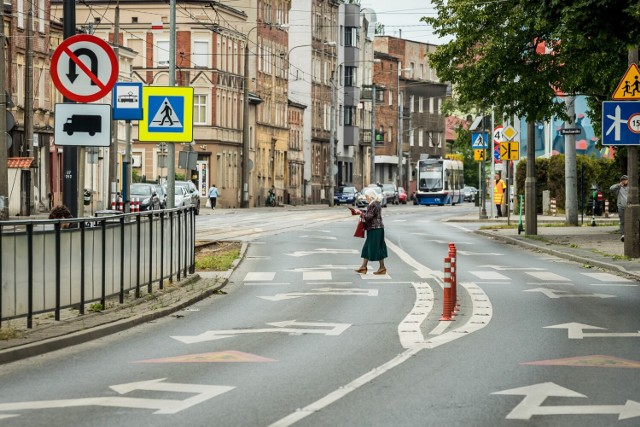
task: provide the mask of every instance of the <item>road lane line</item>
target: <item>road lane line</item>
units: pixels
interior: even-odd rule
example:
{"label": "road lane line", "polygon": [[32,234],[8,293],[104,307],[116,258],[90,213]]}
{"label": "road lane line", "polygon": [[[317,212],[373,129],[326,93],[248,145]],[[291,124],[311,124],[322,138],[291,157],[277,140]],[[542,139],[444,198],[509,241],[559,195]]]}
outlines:
{"label": "road lane line", "polygon": [[[465,288],[471,297],[472,303],[472,313],[468,322],[452,330],[425,341],[421,330],[416,331],[416,326],[411,326],[412,330],[401,331],[405,322],[409,319],[414,322],[422,320],[418,325],[418,329],[428,314],[433,308],[433,302],[422,301],[425,305],[418,305],[418,301],[433,291],[427,283],[421,282],[412,284],[416,290],[416,302],[407,316],[399,325],[398,330],[401,343],[406,350],[387,362],[373,369],[356,379],[308,405],[269,425],[269,427],[288,427],[323,409],[403,363],[421,351],[427,349],[433,349],[484,328],[490,321],[492,317],[492,306],[488,297],[481,288],[472,282],[463,282],[459,284]],[[432,270],[420,264],[407,253],[387,240],[387,247],[394,252],[406,263],[423,272]],[[432,278],[438,282],[440,281],[436,275],[432,274]],[[429,290],[424,289],[429,286]]]}

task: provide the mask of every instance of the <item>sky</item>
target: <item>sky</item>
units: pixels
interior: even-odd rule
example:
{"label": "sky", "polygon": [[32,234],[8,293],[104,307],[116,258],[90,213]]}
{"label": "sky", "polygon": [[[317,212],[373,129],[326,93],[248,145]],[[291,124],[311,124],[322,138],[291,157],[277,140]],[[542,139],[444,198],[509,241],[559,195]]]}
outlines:
{"label": "sky", "polygon": [[430,1],[426,0],[361,0],[361,7],[366,8],[371,8],[376,12],[378,21],[385,25],[385,34],[391,36],[400,37],[400,29],[402,33],[402,38],[426,43],[437,44],[443,44],[447,40],[442,40],[433,34],[431,27],[419,20],[424,16],[435,16],[435,10]]}

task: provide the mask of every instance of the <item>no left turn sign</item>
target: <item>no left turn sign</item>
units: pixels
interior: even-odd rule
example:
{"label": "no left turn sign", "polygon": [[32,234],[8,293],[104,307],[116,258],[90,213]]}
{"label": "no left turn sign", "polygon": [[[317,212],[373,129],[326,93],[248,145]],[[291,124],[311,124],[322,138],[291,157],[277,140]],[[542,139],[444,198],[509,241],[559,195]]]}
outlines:
{"label": "no left turn sign", "polygon": [[96,36],[84,34],[79,34],[66,39],[59,45],[52,56],[51,71],[52,80],[57,89],[67,98],[79,102],[91,102],[100,99],[110,92],[118,78],[118,63],[115,53],[109,44]]}

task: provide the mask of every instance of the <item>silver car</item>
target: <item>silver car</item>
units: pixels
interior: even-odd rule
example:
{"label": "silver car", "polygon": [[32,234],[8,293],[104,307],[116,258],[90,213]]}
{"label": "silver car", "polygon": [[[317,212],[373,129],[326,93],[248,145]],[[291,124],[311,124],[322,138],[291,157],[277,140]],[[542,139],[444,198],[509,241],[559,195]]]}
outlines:
{"label": "silver car", "polygon": [[184,188],[188,193],[191,200],[191,205],[195,206],[195,214],[198,215],[200,210],[200,193],[197,188],[195,184],[191,181],[175,181],[176,188],[179,186]]}
{"label": "silver car", "polygon": [[356,206],[360,208],[362,207],[366,207],[367,203],[365,195],[366,190],[372,189],[378,193],[378,197],[380,201],[382,207],[387,207],[387,199],[385,195],[380,186],[373,184],[366,187],[360,192],[356,196]]}

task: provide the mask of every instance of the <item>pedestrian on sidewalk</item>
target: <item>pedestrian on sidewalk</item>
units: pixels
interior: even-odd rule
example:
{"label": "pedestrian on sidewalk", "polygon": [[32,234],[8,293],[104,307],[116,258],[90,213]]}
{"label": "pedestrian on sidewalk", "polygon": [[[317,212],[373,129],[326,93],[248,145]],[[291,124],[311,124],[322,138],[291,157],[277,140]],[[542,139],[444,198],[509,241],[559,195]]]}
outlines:
{"label": "pedestrian on sidewalk", "polygon": [[620,227],[621,241],[625,242],[624,241],[624,226],[625,210],[627,205],[628,187],[628,179],[627,175],[621,175],[620,182],[615,184],[610,187],[610,190],[616,194],[617,198],[617,205]]}
{"label": "pedestrian on sidewalk", "polygon": [[217,201],[217,199],[219,195],[218,188],[217,190],[215,183],[214,185],[213,183],[208,192],[208,196],[210,200],[211,208],[215,209]]}
{"label": "pedestrian on sidewalk", "polygon": [[504,198],[506,187],[506,185],[502,179],[500,173],[495,173],[494,191],[493,200],[497,210],[497,217],[502,217],[502,206],[504,203]]}

